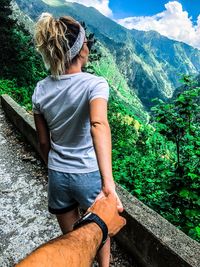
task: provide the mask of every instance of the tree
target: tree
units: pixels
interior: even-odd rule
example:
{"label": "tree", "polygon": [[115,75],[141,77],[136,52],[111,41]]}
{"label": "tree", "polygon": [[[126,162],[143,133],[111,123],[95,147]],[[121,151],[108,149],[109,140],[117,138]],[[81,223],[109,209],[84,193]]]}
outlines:
{"label": "tree", "polygon": [[198,104],[200,99],[200,87],[195,86],[190,77],[186,76],[187,79],[183,79],[186,90],[177,95],[177,98],[172,102],[167,104],[161,101],[159,103],[156,107],[152,108],[157,122],[156,126],[158,130],[162,135],[166,136],[168,140],[174,142],[176,146],[176,160],[174,167],[173,175],[171,179],[171,184],[168,190],[169,196],[169,200],[173,208],[179,215],[179,220],[176,219],[177,214],[174,214],[173,220],[175,224],[182,226],[183,231],[200,241],[200,213],[199,209],[200,203],[199,197],[200,181],[200,121],[199,116],[200,112],[200,108]]}
{"label": "tree", "polygon": [[1,51],[0,64],[0,78],[9,79],[15,79],[18,85],[23,86],[32,86],[42,77],[46,74],[41,60],[39,56],[35,52],[33,42],[29,32],[25,29],[23,25],[18,25],[17,21],[11,18],[12,12],[11,4],[11,0],[2,0],[0,3],[0,15],[1,19],[0,26],[0,47]]}
{"label": "tree", "polygon": [[13,30],[16,24],[16,21],[10,18],[10,17],[12,13],[11,6],[10,7],[11,0],[2,0],[0,3],[0,41],[1,39],[0,46],[1,53],[0,60],[0,67],[1,65],[0,72],[0,76],[2,77],[8,73],[9,71],[9,67],[7,64],[11,65],[12,60],[16,53],[15,44],[15,40],[13,32]]}

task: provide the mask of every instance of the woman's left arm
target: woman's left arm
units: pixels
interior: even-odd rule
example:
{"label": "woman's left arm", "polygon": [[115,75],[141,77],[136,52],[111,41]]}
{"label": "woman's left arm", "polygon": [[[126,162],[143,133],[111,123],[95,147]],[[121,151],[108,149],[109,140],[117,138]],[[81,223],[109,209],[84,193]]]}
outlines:
{"label": "woman's left arm", "polygon": [[51,146],[50,143],[50,133],[46,122],[42,114],[34,114],[34,119],[36,127],[38,138],[39,143],[39,147],[41,152],[42,157],[45,163],[48,164],[48,154]]}

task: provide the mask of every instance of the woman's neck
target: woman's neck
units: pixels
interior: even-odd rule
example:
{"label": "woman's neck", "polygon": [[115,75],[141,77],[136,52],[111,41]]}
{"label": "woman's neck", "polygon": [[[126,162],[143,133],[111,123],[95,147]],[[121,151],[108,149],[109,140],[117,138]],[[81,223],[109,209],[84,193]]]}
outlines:
{"label": "woman's neck", "polygon": [[66,68],[65,74],[70,74],[82,72],[82,68],[81,64],[72,64],[67,70]]}

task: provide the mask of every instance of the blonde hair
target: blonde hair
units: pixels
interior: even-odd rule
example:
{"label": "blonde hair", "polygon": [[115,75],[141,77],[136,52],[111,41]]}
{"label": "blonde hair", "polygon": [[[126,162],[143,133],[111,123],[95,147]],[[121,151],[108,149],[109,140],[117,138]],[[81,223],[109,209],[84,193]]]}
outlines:
{"label": "blonde hair", "polygon": [[65,70],[69,67],[71,63],[77,59],[77,56],[71,61],[67,53],[72,46],[76,39],[79,33],[80,28],[78,23],[72,18],[68,16],[60,17],[59,19],[55,19],[51,14],[47,13],[42,13],[37,22],[35,26],[35,34],[34,36],[35,40],[35,44],[37,51],[41,54],[46,68],[51,70],[51,74],[54,78],[58,78],[59,75],[64,74]]}

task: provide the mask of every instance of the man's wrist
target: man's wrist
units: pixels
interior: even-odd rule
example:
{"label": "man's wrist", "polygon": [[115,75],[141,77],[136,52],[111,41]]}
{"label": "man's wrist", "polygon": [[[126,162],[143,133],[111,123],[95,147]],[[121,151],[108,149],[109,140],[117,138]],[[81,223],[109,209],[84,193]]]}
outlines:
{"label": "man's wrist", "polygon": [[99,226],[102,231],[102,241],[100,247],[101,248],[105,243],[107,239],[108,235],[108,230],[107,226],[103,220],[96,214],[91,212],[90,212],[88,213],[87,213],[74,224],[73,227],[74,230],[80,227],[89,223],[95,223]]}
{"label": "man's wrist", "polygon": [[[76,229],[76,231],[71,232],[76,238],[77,236],[77,241],[78,239],[80,244],[81,242],[84,246],[88,246],[95,249],[96,252],[100,247],[102,240],[103,234],[101,228],[94,222],[90,222],[92,223],[86,224],[84,225],[79,228]],[[83,239],[79,238],[83,235]]]}

